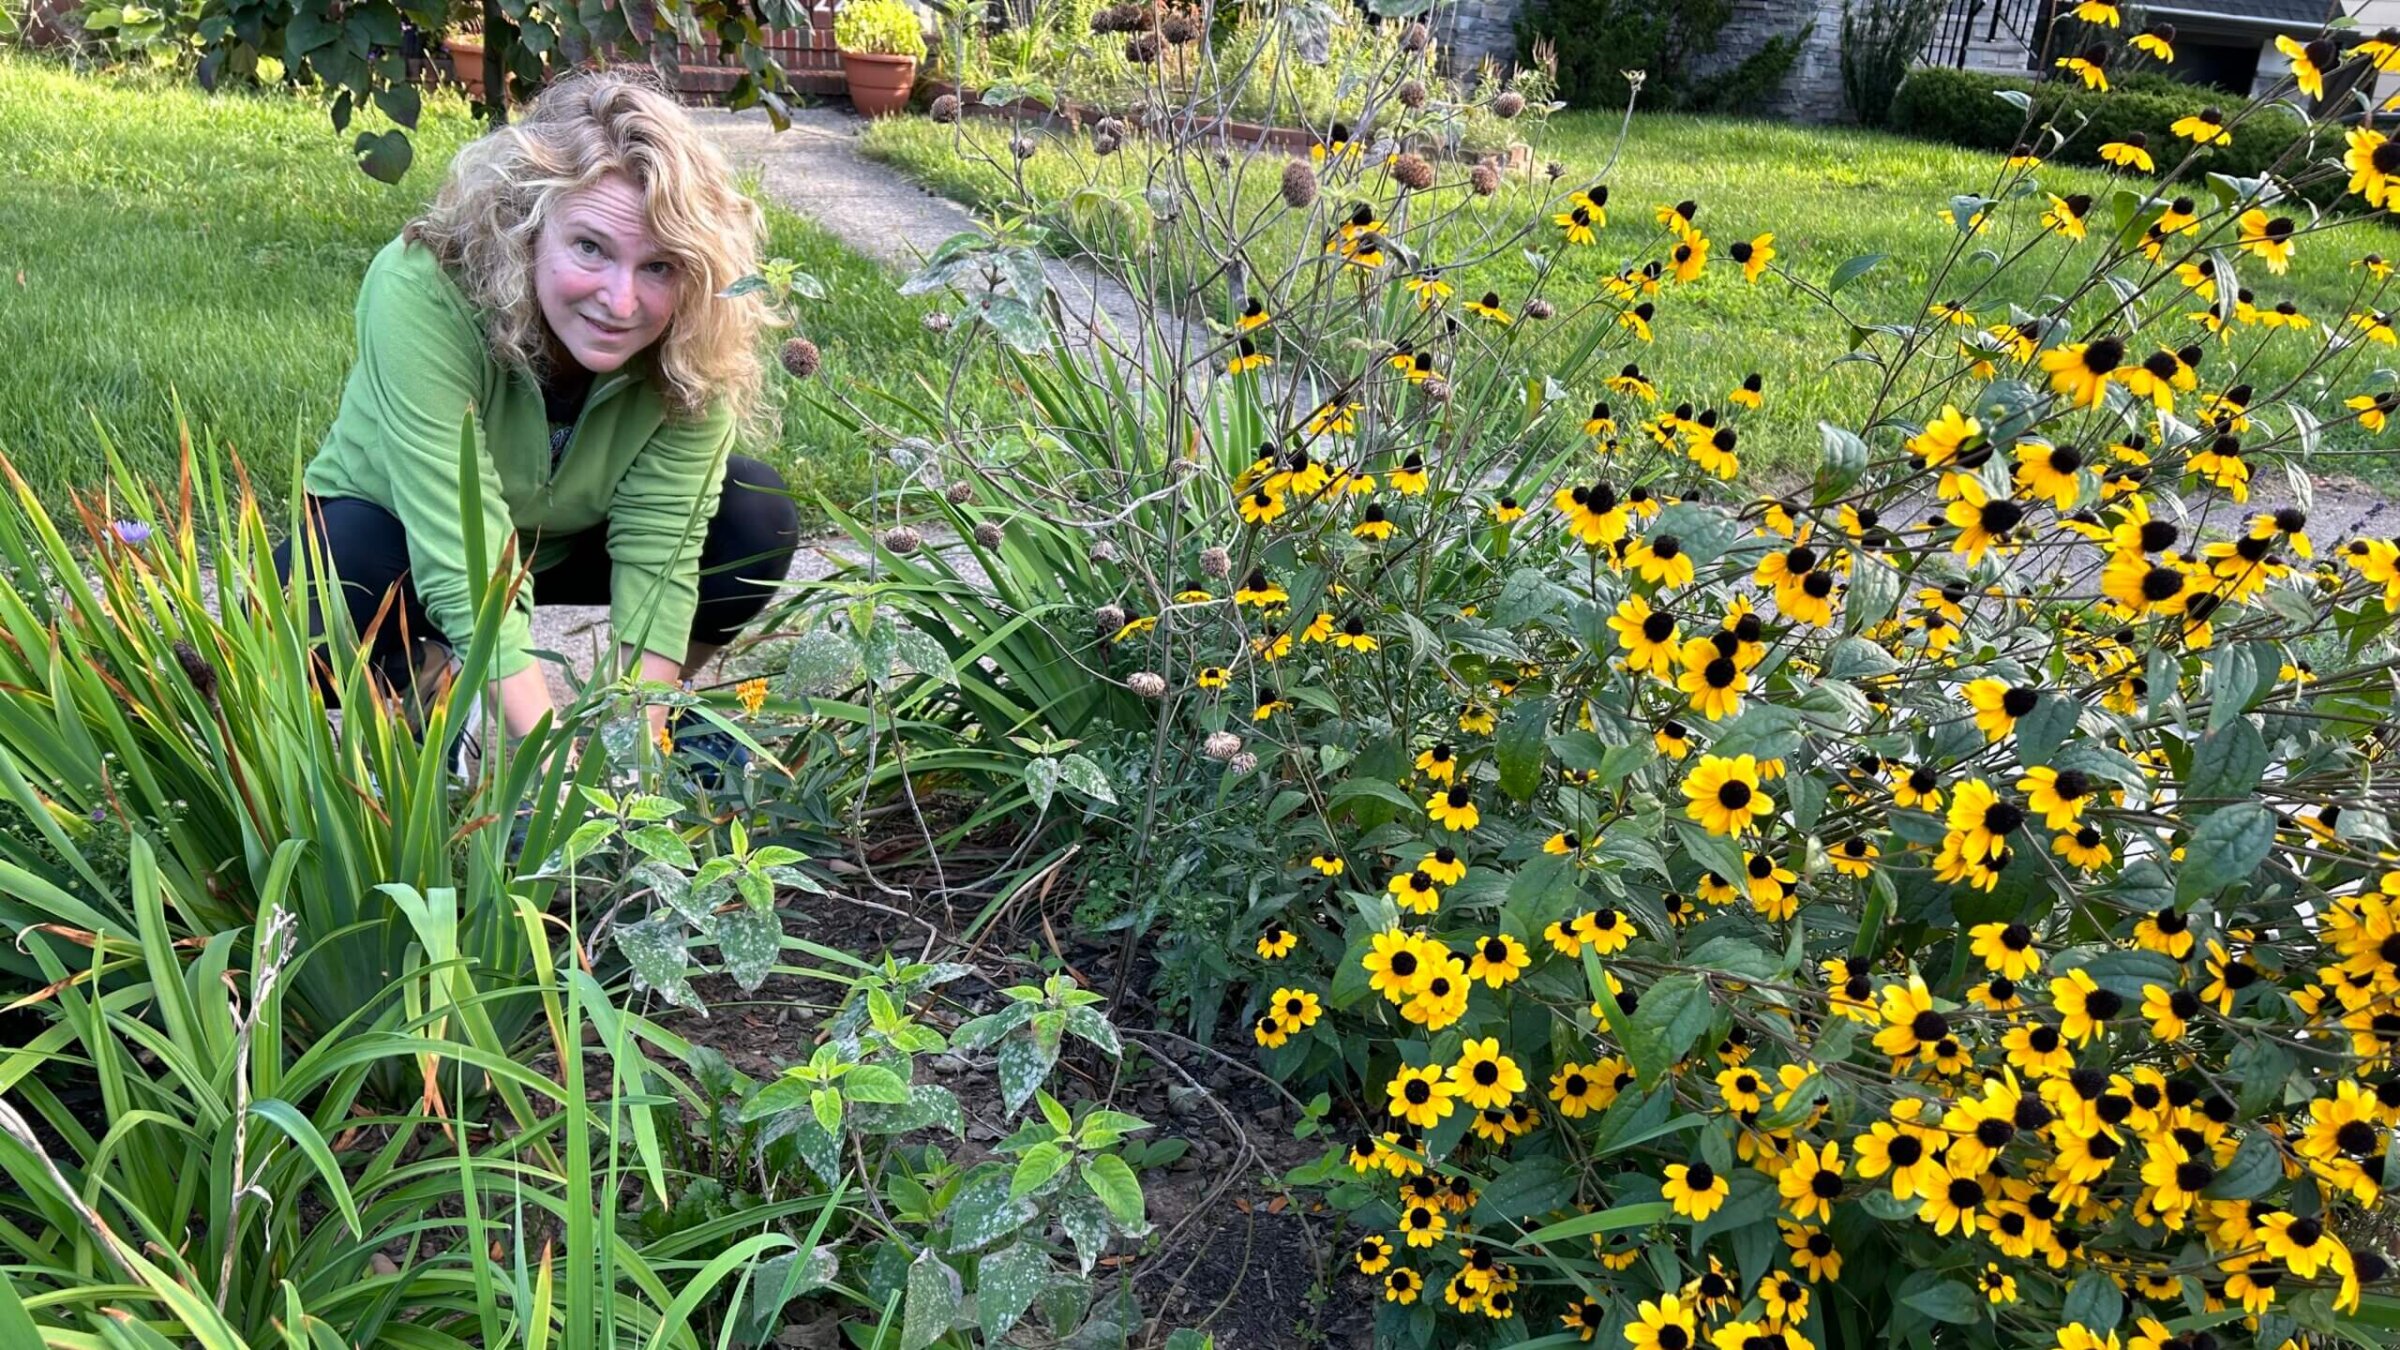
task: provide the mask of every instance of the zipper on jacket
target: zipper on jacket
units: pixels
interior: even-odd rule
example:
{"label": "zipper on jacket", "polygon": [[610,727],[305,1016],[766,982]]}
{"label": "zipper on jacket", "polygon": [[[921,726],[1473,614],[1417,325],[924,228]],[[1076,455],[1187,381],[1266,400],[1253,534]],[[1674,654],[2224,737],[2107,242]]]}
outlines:
{"label": "zipper on jacket", "polygon": [[563,467],[564,461],[571,453],[580,436],[580,432],[592,409],[632,381],[632,376],[621,370],[588,394],[577,416],[564,447],[553,460],[545,480],[545,494],[549,492]]}

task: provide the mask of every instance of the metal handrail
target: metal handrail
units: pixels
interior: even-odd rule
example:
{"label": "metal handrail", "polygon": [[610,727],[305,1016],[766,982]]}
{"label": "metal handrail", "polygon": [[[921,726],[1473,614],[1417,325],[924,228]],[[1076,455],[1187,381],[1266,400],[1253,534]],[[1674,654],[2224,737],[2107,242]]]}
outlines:
{"label": "metal handrail", "polygon": [[1965,68],[1978,20],[1988,16],[1983,37],[1987,42],[2001,41],[2004,30],[2031,50],[2037,45],[2036,36],[2045,0],[1953,0],[1938,21],[1924,52],[1926,61]]}

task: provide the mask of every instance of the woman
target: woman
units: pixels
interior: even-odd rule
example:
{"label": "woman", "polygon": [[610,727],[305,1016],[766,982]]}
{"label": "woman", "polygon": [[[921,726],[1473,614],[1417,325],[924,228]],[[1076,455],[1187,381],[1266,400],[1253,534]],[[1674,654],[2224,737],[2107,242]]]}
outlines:
{"label": "woman", "polygon": [[[763,213],[736,189],[723,159],[669,97],[620,73],[584,73],[549,88],[519,123],[493,131],[458,153],[433,204],[370,264],[356,307],[357,352],[336,420],[305,476],[312,530],[340,581],[356,631],[366,634],[393,591],[391,611],[371,633],[370,662],[389,690],[404,691],[446,667],[451,641],[473,633],[475,595],[500,568],[531,564],[501,625],[492,675],[506,733],[521,738],[553,705],[530,648],[530,611],[538,603],[608,604],[612,633],[648,680],[686,679],[763,610],[797,547],[797,515],[774,469],[730,452],[738,439],[768,431],[762,330],[777,318],[760,297],[721,294],[755,269]],[[461,425],[471,411],[479,427],[483,553],[472,557],[461,511]]]}

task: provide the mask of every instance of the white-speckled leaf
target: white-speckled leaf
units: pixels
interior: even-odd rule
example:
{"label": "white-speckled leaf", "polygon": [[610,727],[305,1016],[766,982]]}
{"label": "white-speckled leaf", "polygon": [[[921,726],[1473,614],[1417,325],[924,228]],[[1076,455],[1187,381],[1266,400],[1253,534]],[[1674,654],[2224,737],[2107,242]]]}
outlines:
{"label": "white-speckled leaf", "polygon": [[770,972],[779,953],[783,934],[779,918],[772,910],[762,911],[742,905],[717,917],[717,943],[725,971],[745,993],[754,992]]}
{"label": "white-speckled leaf", "polygon": [[702,1005],[688,983],[689,959],[686,936],[678,926],[647,919],[638,923],[621,926],[615,930],[615,943],[632,966],[637,988],[652,988],[676,1006],[699,1009]]}
{"label": "white-speckled leaf", "polygon": [[1021,1229],[1036,1216],[1037,1210],[1031,1202],[1012,1196],[1009,1172],[996,1170],[963,1186],[951,1208],[951,1252],[967,1252],[986,1247]]}
{"label": "white-speckled leaf", "polygon": [[950,1330],[963,1295],[958,1274],[929,1250],[921,1253],[911,1265],[905,1286],[901,1350],[923,1350]]}
{"label": "white-speckled leaf", "polygon": [[1052,1276],[1049,1259],[1036,1242],[1019,1242],[983,1258],[978,1268],[977,1307],[979,1323],[988,1342],[996,1343],[1013,1327]]}

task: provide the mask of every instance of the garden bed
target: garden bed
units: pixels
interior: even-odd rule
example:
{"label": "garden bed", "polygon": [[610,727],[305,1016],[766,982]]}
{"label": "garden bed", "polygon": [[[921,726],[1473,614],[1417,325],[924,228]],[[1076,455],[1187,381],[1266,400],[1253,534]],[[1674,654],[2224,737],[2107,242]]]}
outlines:
{"label": "garden bed", "polygon": [[[929,97],[956,96],[962,115],[1016,123],[1034,119],[1046,128],[1071,130],[1086,129],[1105,118],[1115,118],[1136,131],[1147,129],[1152,119],[1141,110],[1117,111],[1070,100],[1055,106],[1026,96],[995,103],[984,100],[981,92],[938,79],[925,85]],[[1304,128],[1264,125],[1219,116],[1203,117],[1174,129],[1176,138],[1256,149],[1305,153],[1324,144],[1323,134]],[[1410,147],[1426,157],[1462,162],[1492,161],[1508,173],[1531,174],[1532,148],[1517,141],[1498,151],[1430,145]]]}

